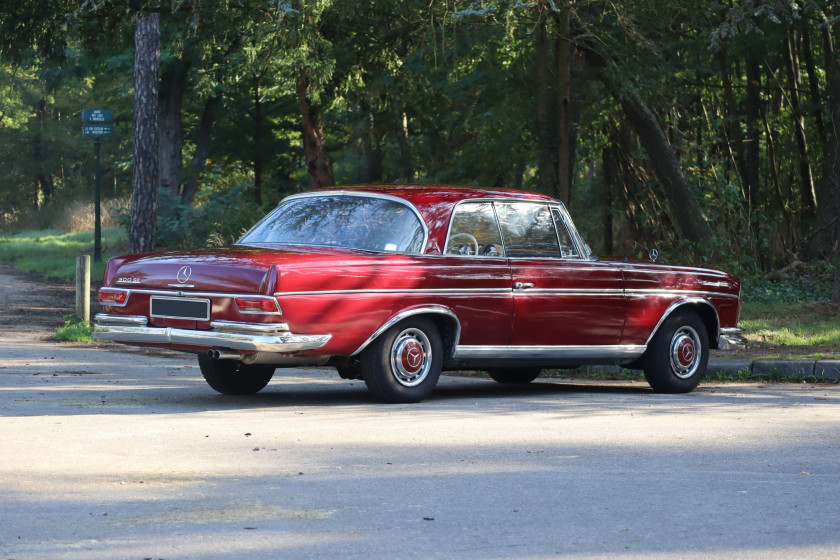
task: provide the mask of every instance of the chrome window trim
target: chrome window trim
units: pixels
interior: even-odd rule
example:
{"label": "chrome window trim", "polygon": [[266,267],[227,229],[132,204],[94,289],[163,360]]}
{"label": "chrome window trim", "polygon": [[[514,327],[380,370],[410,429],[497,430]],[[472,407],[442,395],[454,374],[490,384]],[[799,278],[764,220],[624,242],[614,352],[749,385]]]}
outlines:
{"label": "chrome window trim", "polygon": [[639,357],[645,352],[647,345],[596,345],[592,346],[576,345],[561,345],[551,346],[545,345],[523,346],[487,346],[457,346],[453,359],[471,360],[480,359],[533,359],[594,360],[600,359],[609,360],[631,361]]}
{"label": "chrome window trim", "polygon": [[[444,256],[475,259],[472,255],[457,255],[445,252],[449,242],[449,238],[452,233],[452,223],[455,219],[455,213],[461,204],[470,204],[489,203],[493,208],[493,213],[496,218],[496,226],[499,230],[499,236],[502,241],[502,246],[505,251],[503,258],[514,260],[525,259],[538,259],[587,262],[589,259],[585,255],[585,244],[580,236],[564,204],[558,200],[532,200],[525,198],[471,198],[457,202],[452,209],[452,213],[449,217],[449,224],[446,231],[446,239],[443,246]],[[531,204],[539,204],[548,207],[549,212],[555,207],[559,209],[567,230],[579,254],[574,257],[564,257],[560,255],[559,249],[556,257],[512,257],[507,254],[507,246],[498,211],[495,204],[511,203],[513,202],[525,202]],[[560,239],[557,230],[557,225],[553,215],[551,220],[554,224],[554,232],[559,247]],[[495,259],[500,257],[486,257]]]}
{"label": "chrome window trim", "polygon": [[525,257],[521,256],[509,256],[503,231],[497,212],[496,217],[502,236],[503,245],[505,249],[505,257],[511,260],[531,260],[535,259],[554,260],[575,260],[568,257],[563,258],[560,249],[560,243],[555,222],[551,210],[552,205],[556,205],[556,202],[552,201],[514,199],[501,199],[494,201],[494,211],[496,203],[504,204],[519,203],[526,203],[543,206],[547,208],[551,222],[554,226],[555,232],[555,238],[557,242],[557,256],[540,256],[536,257],[530,256]]}
{"label": "chrome window trim", "polygon": [[[569,215],[562,204],[550,204],[550,209],[557,233],[558,237],[558,242],[562,247],[562,241],[559,235],[559,227],[563,227],[567,233],[570,241],[573,245],[577,253],[575,256],[561,257],[563,260],[580,261],[586,260],[583,256],[584,253],[582,245],[582,241],[577,233],[575,228],[572,223]],[[554,209],[558,210],[562,223],[558,226],[557,222],[554,218]]]}
{"label": "chrome window trim", "polygon": [[580,261],[586,262],[590,260],[586,244],[576,227],[567,208],[562,201],[558,201],[552,204],[559,209],[565,225],[573,241],[577,245],[578,257],[567,257],[563,260]]}
{"label": "chrome window trim", "polygon": [[364,349],[378,337],[400,321],[412,316],[432,313],[445,315],[455,320],[456,329],[453,341],[453,351],[458,348],[458,343],[460,339],[461,327],[460,321],[455,313],[445,307],[439,306],[426,306],[428,307],[416,308],[403,311],[395,315],[376,330],[351,356],[355,356],[362,352]]}
{"label": "chrome window trim", "polygon": [[[425,254],[429,238],[429,230],[427,224],[418,210],[412,203],[403,198],[387,194],[362,192],[338,189],[334,190],[299,193],[284,197],[273,210],[269,212],[246,232],[234,245],[244,244],[242,238],[266,220],[283,204],[289,200],[329,196],[347,196],[388,200],[399,203],[407,207],[412,211],[419,221],[423,230],[424,236],[421,249],[417,252],[380,251],[348,247],[337,247],[343,249],[358,250],[384,254],[397,254],[412,255]],[[255,245],[270,244],[281,244],[297,246],[323,246],[321,245],[309,245],[297,243],[272,243],[260,242]],[[328,245],[326,247],[336,247]]]}

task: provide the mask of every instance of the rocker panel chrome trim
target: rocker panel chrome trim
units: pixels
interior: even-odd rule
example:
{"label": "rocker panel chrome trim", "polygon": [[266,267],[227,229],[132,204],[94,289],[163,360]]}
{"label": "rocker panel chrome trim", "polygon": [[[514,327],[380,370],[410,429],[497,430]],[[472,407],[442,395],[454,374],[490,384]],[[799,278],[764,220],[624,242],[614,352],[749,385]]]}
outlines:
{"label": "rocker panel chrome trim", "polygon": [[642,345],[609,345],[587,346],[458,346],[452,358],[465,360],[476,359],[497,359],[501,360],[514,359],[536,359],[593,360],[602,359],[606,361],[619,360],[631,361],[642,355],[647,347]]}

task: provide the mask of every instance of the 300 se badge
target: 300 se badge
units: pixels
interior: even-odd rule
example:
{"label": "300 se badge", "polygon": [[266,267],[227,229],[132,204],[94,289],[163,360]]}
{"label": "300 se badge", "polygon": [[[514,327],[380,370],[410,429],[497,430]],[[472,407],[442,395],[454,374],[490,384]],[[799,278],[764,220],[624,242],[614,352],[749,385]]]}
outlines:
{"label": "300 se badge", "polygon": [[163,347],[197,354],[202,374],[212,388],[224,394],[253,394],[267,385],[277,367],[332,364],[343,379],[363,379],[375,398],[388,402],[416,402],[432,394],[442,370],[483,369],[499,383],[529,383],[546,367],[571,367],[586,364],[616,364],[643,369],[652,388],[664,392],[690,392],[703,377],[710,350],[739,339],[740,283],[733,275],[715,270],[603,259],[590,254],[562,203],[547,196],[519,191],[394,185],[345,187],[289,196],[231,247],[117,257],[109,261],[98,297],[106,312],[97,315],[94,337],[134,345]]}

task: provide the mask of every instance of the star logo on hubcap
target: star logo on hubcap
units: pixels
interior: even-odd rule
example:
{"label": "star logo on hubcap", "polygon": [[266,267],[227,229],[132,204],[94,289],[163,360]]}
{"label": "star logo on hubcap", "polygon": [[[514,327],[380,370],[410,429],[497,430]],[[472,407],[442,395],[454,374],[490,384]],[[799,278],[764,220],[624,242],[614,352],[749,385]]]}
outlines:
{"label": "star logo on hubcap", "polygon": [[406,357],[406,361],[411,368],[416,368],[419,366],[422,359],[422,353],[417,347],[413,347],[409,349]]}

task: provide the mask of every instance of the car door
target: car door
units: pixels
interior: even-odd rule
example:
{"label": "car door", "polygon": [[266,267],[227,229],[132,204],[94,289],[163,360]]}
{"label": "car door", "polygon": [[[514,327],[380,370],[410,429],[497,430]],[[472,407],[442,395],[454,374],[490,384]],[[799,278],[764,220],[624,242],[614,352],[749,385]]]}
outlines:
{"label": "car door", "polygon": [[625,319],[626,305],[621,271],[617,267],[591,260],[580,254],[584,249],[572,233],[572,226],[561,206],[542,202],[495,202],[505,253],[511,268],[514,310],[510,346],[555,346],[561,354],[564,347],[597,346],[614,346],[619,344]]}
{"label": "car door", "polygon": [[442,302],[454,310],[461,324],[459,346],[503,347],[509,344],[510,327],[513,311],[510,270],[502,248],[502,242],[492,202],[479,200],[459,203],[453,211],[443,257],[438,256],[435,268],[436,285],[458,287],[458,292],[448,294]]}

